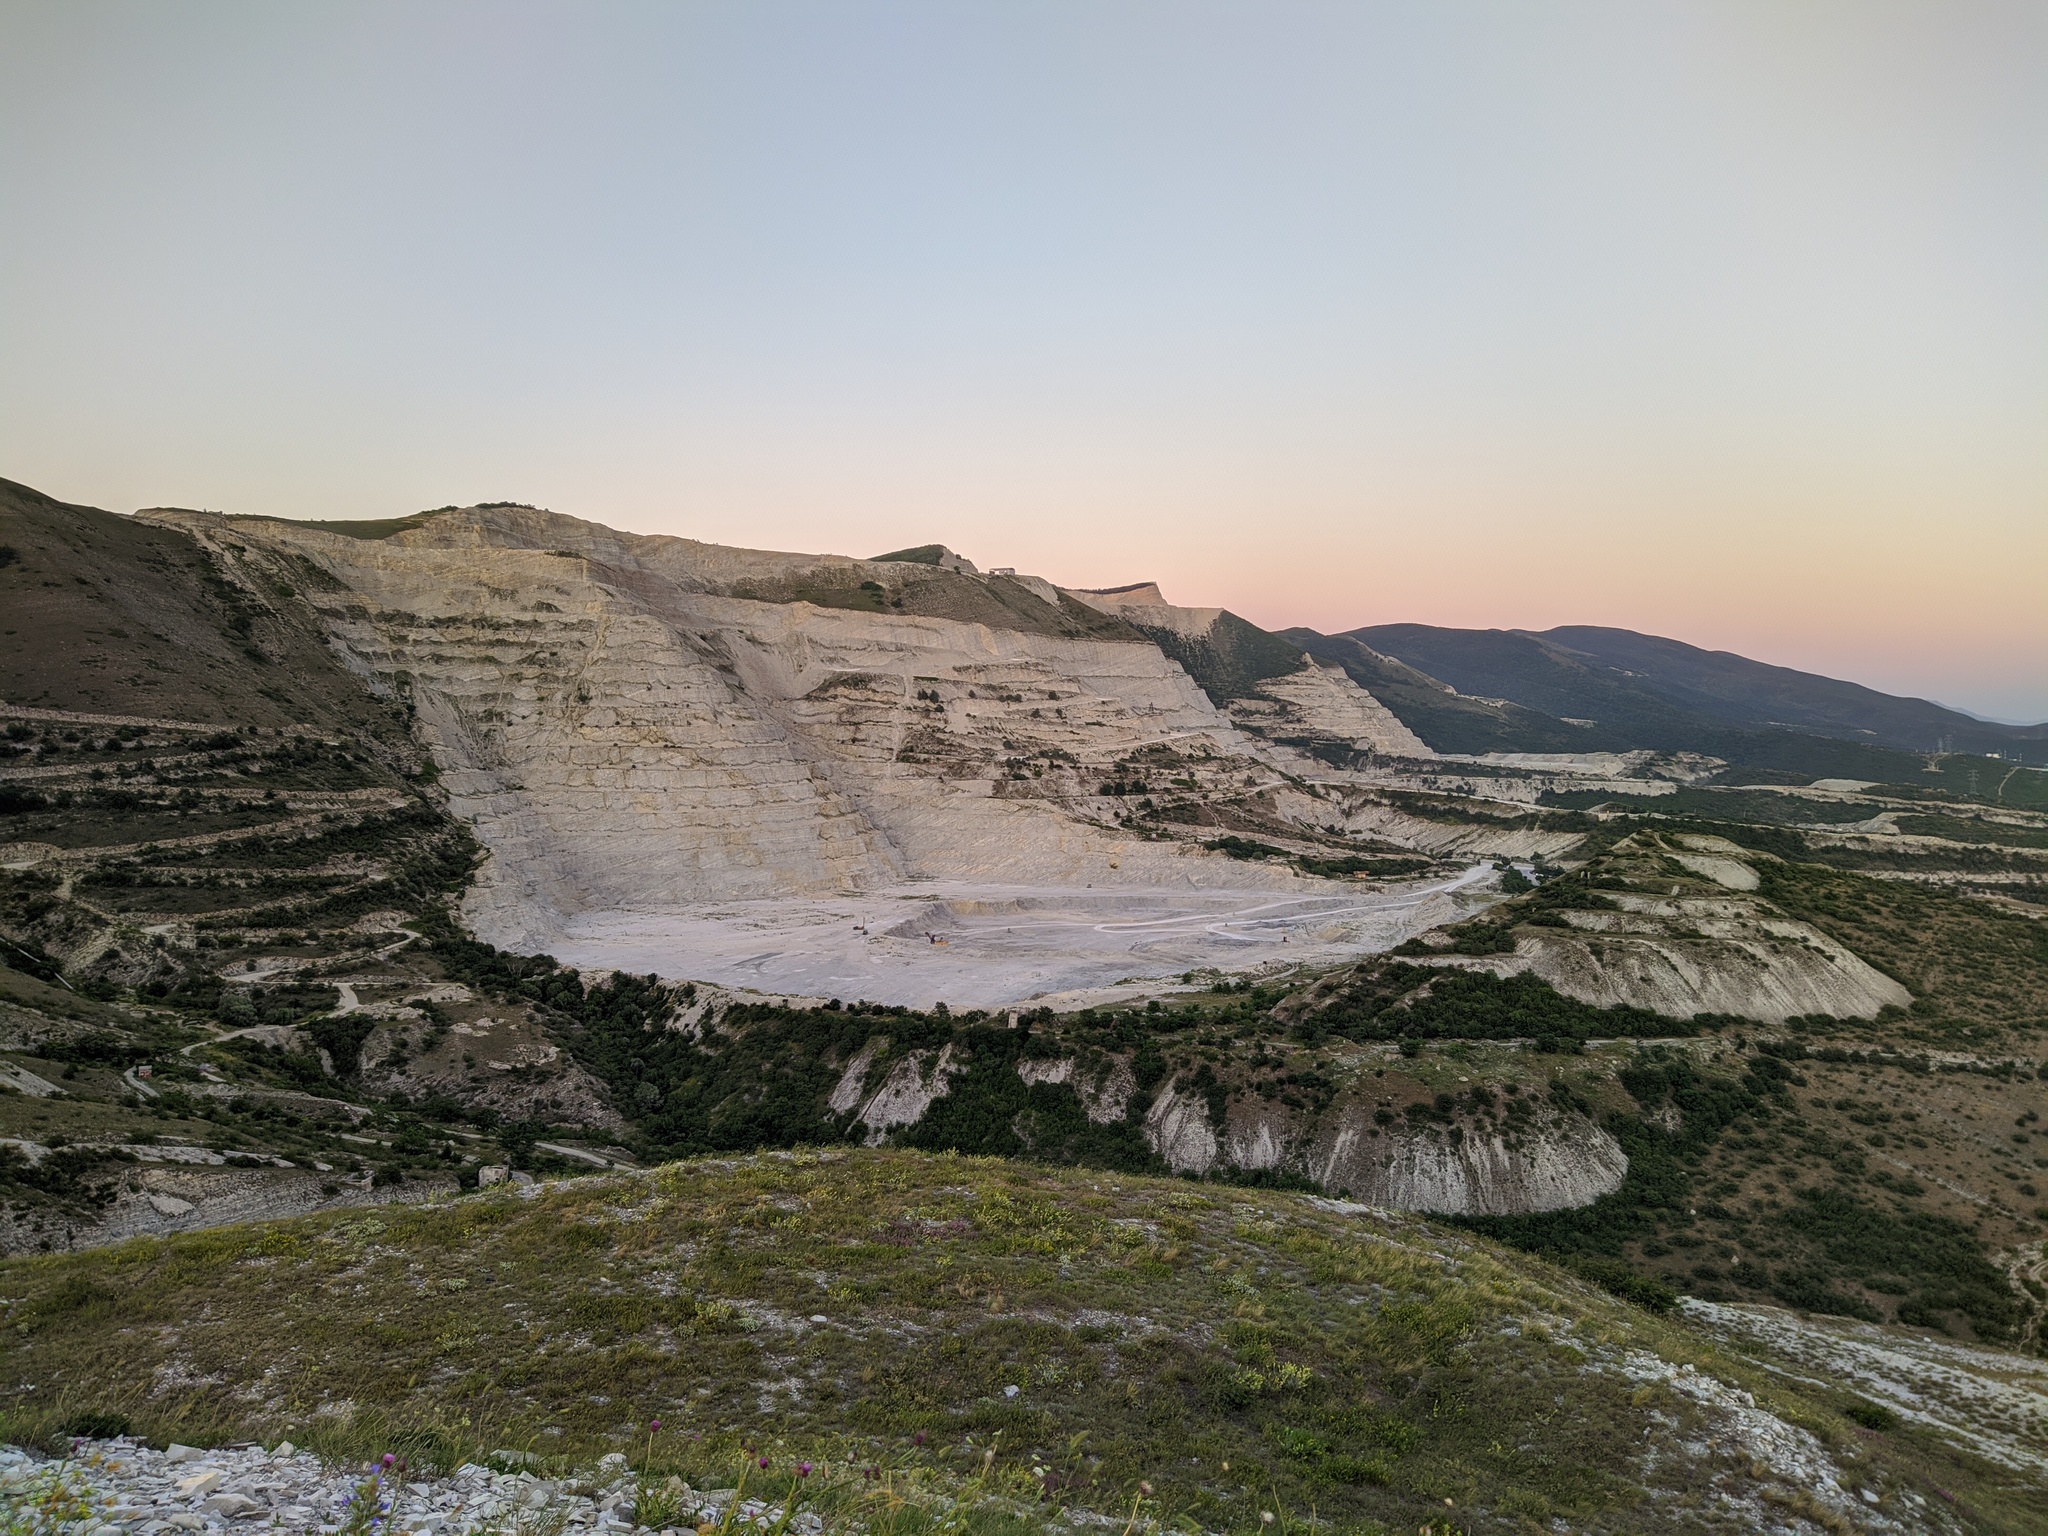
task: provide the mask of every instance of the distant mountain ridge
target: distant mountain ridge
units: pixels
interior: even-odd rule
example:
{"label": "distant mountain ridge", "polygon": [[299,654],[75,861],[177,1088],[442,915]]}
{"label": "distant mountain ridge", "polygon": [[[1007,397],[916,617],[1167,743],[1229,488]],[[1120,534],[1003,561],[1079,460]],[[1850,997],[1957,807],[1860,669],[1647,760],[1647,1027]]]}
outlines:
{"label": "distant mountain ridge", "polygon": [[[2014,726],[1981,720],[1926,700],[1889,695],[1865,686],[1623,629],[1568,625],[1545,631],[1457,629],[1417,624],[1371,625],[1330,637],[1302,628],[1281,632],[1289,641],[1344,665],[1362,686],[1376,692],[1441,751],[1652,748],[1707,751],[1722,733],[1788,730],[1899,751],[1991,754],[2028,761],[2048,760],[2048,725]],[[1456,691],[1431,697],[1431,684]]]}

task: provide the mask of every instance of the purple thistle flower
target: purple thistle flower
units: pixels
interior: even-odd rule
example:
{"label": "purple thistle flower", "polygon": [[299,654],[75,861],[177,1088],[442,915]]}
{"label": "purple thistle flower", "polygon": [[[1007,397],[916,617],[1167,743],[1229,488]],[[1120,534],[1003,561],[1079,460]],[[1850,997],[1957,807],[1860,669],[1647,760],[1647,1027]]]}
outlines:
{"label": "purple thistle flower", "polygon": [[768,1468],[770,1464],[769,1457],[763,1456],[758,1459],[758,1466],[763,1469]]}
{"label": "purple thistle flower", "polygon": [[650,1421],[649,1429],[651,1433],[658,1433],[661,1429],[662,1425],[660,1420],[657,1418]]}
{"label": "purple thistle flower", "polygon": [[811,1473],[813,1469],[812,1464],[808,1461],[799,1463],[797,1469],[797,1473],[799,1477],[808,1477]]}
{"label": "purple thistle flower", "polygon": [[918,1446],[924,1446],[926,1439],[926,1434],[922,1431],[917,1431],[913,1437],[913,1443]]}

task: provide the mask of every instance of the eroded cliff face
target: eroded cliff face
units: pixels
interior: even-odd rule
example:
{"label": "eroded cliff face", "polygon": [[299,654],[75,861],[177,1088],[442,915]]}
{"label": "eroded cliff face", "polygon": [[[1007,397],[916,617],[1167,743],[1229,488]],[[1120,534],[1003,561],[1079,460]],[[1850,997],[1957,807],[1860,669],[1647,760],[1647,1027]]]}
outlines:
{"label": "eroded cliff face", "polygon": [[1817,1013],[1842,1018],[1873,1018],[1886,1006],[1907,1006],[1912,996],[1904,987],[1805,923],[1747,914],[1686,914],[1676,923],[1602,922],[1609,914],[1572,914],[1574,930],[1523,936],[1516,945],[1520,964],[1566,995],[1597,1006],[1627,1004],[1682,1019],[1696,1012],[1722,1013],[1774,1023]]}
{"label": "eroded cliff face", "polygon": [[1357,751],[1411,759],[1429,759],[1437,755],[1377,699],[1340,669],[1304,655],[1301,671],[1259,682],[1253,698],[1232,702],[1232,718],[1272,735],[1344,744]]}
{"label": "eroded cliff face", "polygon": [[1288,1172],[1307,1178],[1328,1193],[1387,1208],[1458,1215],[1514,1215],[1581,1207],[1621,1187],[1629,1161],[1615,1138],[1581,1114],[1549,1107],[1506,1128],[1480,1132],[1393,1120],[1382,1124],[1364,1099],[1341,1100],[1318,1115],[1264,1099],[1232,1099],[1220,1136],[1204,1099],[1175,1080],[1161,1089],[1146,1116],[1146,1142],[1175,1172],[1200,1175],[1221,1169]]}
{"label": "eroded cliff face", "polygon": [[1303,1163],[1318,1185],[1372,1205],[1439,1214],[1514,1215],[1582,1207],[1621,1187],[1629,1159],[1613,1136],[1580,1115],[1554,1111],[1534,1127],[1514,1133],[1453,1136],[1433,1130],[1424,1132],[1379,1127],[1362,1108],[1343,1111],[1320,1127]]}
{"label": "eroded cliff face", "polygon": [[936,1052],[915,1050],[891,1063],[879,1086],[869,1092],[865,1079],[870,1075],[874,1054],[871,1048],[851,1062],[829,1102],[839,1113],[852,1113],[865,1130],[865,1145],[879,1145],[891,1131],[919,1123],[935,1101],[947,1095],[953,1076],[962,1069],[949,1045]]}
{"label": "eroded cliff face", "polygon": [[639,537],[526,509],[475,509],[432,516],[388,538],[354,538],[286,523],[155,512],[304,593],[324,619],[339,655],[376,690],[412,706],[452,800],[491,855],[467,902],[479,934],[512,947],[542,947],[576,914],[853,890],[916,877],[1094,885],[1299,885],[1297,877],[1123,834],[1084,806],[1107,764],[1155,742],[1257,768],[1256,749],[1160,649],[1120,622],[1034,584],[932,567],[726,549],[685,540]]}

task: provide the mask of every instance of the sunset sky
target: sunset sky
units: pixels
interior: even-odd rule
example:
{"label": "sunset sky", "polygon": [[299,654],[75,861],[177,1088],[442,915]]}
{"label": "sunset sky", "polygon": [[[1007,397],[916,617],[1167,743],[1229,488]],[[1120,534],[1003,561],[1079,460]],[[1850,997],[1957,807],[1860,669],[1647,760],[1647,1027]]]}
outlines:
{"label": "sunset sky", "polygon": [[1022,0],[1015,3],[115,4],[5,0],[0,23],[0,475],[117,511],[159,503],[303,517],[385,517],[446,503],[515,498],[631,530],[858,555],[934,540],[1074,586],[1157,579],[1177,602],[1226,605],[1261,624],[1625,625],[2016,720],[2048,719],[2048,5],[1811,0],[1749,4]]}

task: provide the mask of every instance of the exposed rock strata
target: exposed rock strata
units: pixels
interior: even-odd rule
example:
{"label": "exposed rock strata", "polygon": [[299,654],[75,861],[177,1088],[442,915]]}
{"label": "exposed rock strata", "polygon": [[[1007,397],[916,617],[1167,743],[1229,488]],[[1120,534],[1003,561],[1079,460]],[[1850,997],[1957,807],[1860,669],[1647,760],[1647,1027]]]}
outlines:
{"label": "exposed rock strata", "polygon": [[1265,731],[1325,739],[1363,751],[1407,758],[1432,758],[1435,754],[1382,703],[1339,668],[1305,655],[1302,671],[1261,681],[1256,691],[1262,697],[1233,704],[1232,717],[1261,726]]}
{"label": "exposed rock strata", "polygon": [[[1723,1013],[1772,1022],[1819,1013],[1841,1018],[1871,1018],[1887,1006],[1907,1006],[1912,996],[1903,986],[1808,925],[1783,919],[1701,918],[1693,937],[1664,932],[1554,931],[1522,937],[1516,949],[1525,967],[1566,995],[1597,1006],[1624,1003],[1683,1019],[1697,1012]],[[1572,914],[1576,928],[1584,923],[1605,914]]]}
{"label": "exposed rock strata", "polygon": [[[230,542],[301,587],[320,612],[342,657],[375,689],[412,706],[452,800],[492,855],[469,898],[468,915],[482,934],[506,945],[541,947],[577,912],[671,908],[704,901],[843,891],[921,877],[1112,885],[1296,884],[1292,877],[1125,835],[1068,803],[1117,758],[1157,741],[1224,756],[1256,752],[1178,666],[1136,632],[1061,595],[1057,607],[1019,581],[927,567],[748,551],[629,534],[516,508],[438,515],[386,539],[357,539],[286,523],[157,512],[217,548]],[[863,578],[880,592],[922,581],[930,606],[979,619],[861,606]]]}
{"label": "exposed rock strata", "polygon": [[1628,1158],[1611,1134],[1578,1115],[1558,1114],[1537,1130],[1517,1134],[1512,1143],[1501,1133],[1452,1138],[1434,1133],[1381,1132],[1361,1109],[1341,1114],[1322,1128],[1304,1160],[1312,1178],[1326,1189],[1348,1191],[1350,1197],[1372,1205],[1440,1214],[1503,1216],[1581,1207],[1619,1188],[1627,1172]]}
{"label": "exposed rock strata", "polygon": [[[936,1054],[929,1051],[915,1051],[893,1062],[881,1085],[860,1104],[857,1120],[867,1129],[866,1145],[879,1145],[891,1131],[917,1124],[936,1100],[947,1095],[952,1076],[963,1068],[955,1061],[950,1044]],[[856,1058],[832,1098],[835,1109],[844,1096],[844,1090],[856,1064],[865,1080],[873,1055],[863,1052],[866,1059]]]}
{"label": "exposed rock strata", "polygon": [[1092,1077],[1082,1071],[1075,1057],[1054,1059],[1030,1059],[1019,1062],[1017,1069],[1020,1078],[1028,1085],[1044,1084],[1059,1085],[1071,1084],[1082,1101],[1088,1121],[1098,1125],[1118,1124],[1124,1120],[1136,1085],[1128,1060],[1118,1056]]}
{"label": "exposed rock strata", "polygon": [[1511,1130],[1471,1132],[1376,1123],[1370,1106],[1356,1100],[1340,1103],[1318,1116],[1290,1111],[1286,1106],[1259,1099],[1233,1101],[1220,1135],[1212,1124],[1206,1102],[1174,1082],[1164,1087],[1146,1115],[1147,1143],[1175,1172],[1200,1175],[1220,1169],[1292,1172],[1325,1189],[1372,1205],[1439,1214],[1482,1215],[1523,1214],[1584,1206],[1620,1187],[1628,1168],[1628,1158],[1612,1135],[1579,1114],[1552,1110],[1536,1122]]}

